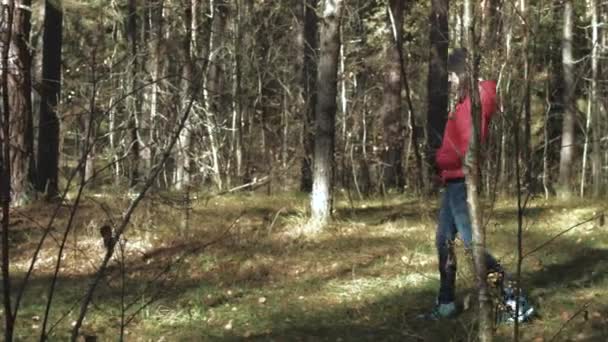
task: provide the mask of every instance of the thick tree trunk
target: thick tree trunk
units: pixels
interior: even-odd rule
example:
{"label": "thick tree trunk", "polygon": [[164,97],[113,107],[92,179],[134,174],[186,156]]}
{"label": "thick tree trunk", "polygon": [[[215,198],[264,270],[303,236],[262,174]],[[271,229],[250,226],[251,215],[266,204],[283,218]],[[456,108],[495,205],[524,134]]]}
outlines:
{"label": "thick tree trunk", "polygon": [[558,195],[562,198],[569,198],[572,194],[571,182],[572,166],[575,149],[574,142],[575,114],[574,91],[574,64],[572,47],[573,31],[573,6],[571,0],[565,0],[564,5],[563,28],[562,53],[562,63],[564,75],[564,114],[562,126],[562,133],[560,154],[559,177],[559,184]]}
{"label": "thick tree trunk", "polygon": [[[427,144],[427,150],[426,157],[428,165],[435,166],[435,152],[441,144],[443,133],[447,118],[448,102],[448,89],[447,58],[449,41],[448,30],[448,16],[449,0],[432,0],[432,8],[429,20],[430,24],[430,49],[429,66],[427,82],[427,99],[428,106],[426,132]],[[431,175],[436,172],[434,168],[430,170]]]}
{"label": "thick tree trunk", "polygon": [[402,114],[402,110],[401,92],[402,88],[400,51],[402,48],[402,30],[403,22],[404,2],[400,0],[390,0],[387,10],[388,22],[387,26],[391,39],[387,40],[386,57],[386,64],[384,74],[383,109],[382,108],[384,137],[383,174],[384,189],[402,189],[404,185],[404,174],[402,165],[402,161],[404,144],[404,124]]}
{"label": "thick tree trunk", "polygon": [[62,2],[46,0],[45,3],[42,68],[42,83],[40,112],[38,132],[38,158],[37,187],[38,191],[45,192],[48,198],[53,198],[57,196],[58,192],[59,133],[59,122],[57,114],[57,106],[59,102],[61,90],[61,64],[63,13]]}
{"label": "thick tree trunk", "polygon": [[465,162],[466,167],[467,199],[471,218],[473,241],[472,245],[479,304],[479,340],[483,342],[489,342],[493,340],[493,331],[492,308],[486,280],[486,247],[485,231],[483,226],[479,193],[481,178],[479,173],[481,133],[480,127],[481,121],[481,113],[477,73],[477,51],[475,29],[473,22],[473,16],[475,12],[473,0],[465,0],[463,17],[466,37],[465,44],[469,54],[468,63],[468,80],[470,85],[472,133],[467,152]]}
{"label": "thick tree trunk", "polygon": [[336,112],[337,76],[340,41],[340,18],[343,4],[342,0],[326,0],[324,8],[321,27],[320,54],[318,69],[317,87],[318,101],[316,106],[314,159],[313,176],[313,185],[311,197],[311,219],[310,226],[311,230],[320,230],[328,223],[331,215],[332,193],[332,183],[334,163],[335,118]]}
{"label": "thick tree trunk", "polygon": [[302,142],[304,153],[301,166],[301,173],[300,190],[304,192],[310,192],[312,189],[312,161],[314,146],[314,132],[313,128],[315,119],[315,109],[317,101],[316,83],[317,65],[316,59],[318,46],[317,37],[318,32],[317,25],[318,18],[316,12],[317,0],[300,0],[304,2],[303,8],[302,33],[303,37],[302,41],[303,45],[299,48],[303,56],[303,63],[301,83],[303,90],[303,97],[304,103],[302,111],[302,125],[303,129],[302,138]]}
{"label": "thick tree trunk", "polygon": [[11,147],[10,157],[11,163],[11,189],[13,194],[12,203],[17,206],[25,204],[29,199],[33,185],[33,166],[31,162],[33,155],[33,133],[31,91],[31,55],[29,47],[29,41],[31,26],[30,20],[31,16],[31,0],[21,0],[15,2],[13,28],[10,45],[8,77],[10,118],[10,131],[8,139]]}
{"label": "thick tree trunk", "polygon": [[0,71],[2,83],[1,85],[2,101],[2,114],[0,135],[3,139],[1,139],[0,182],[0,200],[2,207],[2,235],[1,252],[2,286],[4,326],[4,339],[9,342],[13,340],[14,324],[12,304],[11,305],[12,288],[10,272],[9,233],[11,190],[11,156],[10,140],[3,137],[10,137],[11,111],[9,93],[11,90],[9,82],[9,73],[4,71],[9,70],[10,60],[10,49],[13,31],[15,1],[11,0],[2,3],[2,12],[0,25],[1,41],[2,63]]}
{"label": "thick tree trunk", "polygon": [[[565,98],[564,71],[561,53],[562,36],[553,34],[550,42],[548,46],[549,75],[548,79],[547,98],[548,110],[546,124],[546,139],[549,143],[556,142],[547,146],[546,157],[546,165],[542,166],[546,170],[544,180],[545,186],[550,194],[555,195],[559,190],[559,175],[555,172],[551,172],[559,162],[561,147],[559,143],[562,133],[563,120],[565,107],[564,100]],[[549,26],[553,31],[558,32],[563,26],[560,18],[564,16],[561,6],[553,6],[552,10],[548,14],[547,22]]]}

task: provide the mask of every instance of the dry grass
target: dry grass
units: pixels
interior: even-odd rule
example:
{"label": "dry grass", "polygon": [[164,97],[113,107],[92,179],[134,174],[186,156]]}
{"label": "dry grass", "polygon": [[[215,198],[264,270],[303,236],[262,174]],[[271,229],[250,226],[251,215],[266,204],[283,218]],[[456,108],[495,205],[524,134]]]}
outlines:
{"label": "dry grass", "polygon": [[[338,201],[334,224],[312,238],[296,234],[306,222],[307,197],[283,193],[273,197],[257,194],[242,194],[204,200],[194,200],[188,220],[179,195],[153,195],[140,207],[127,233],[123,254],[118,254],[92,304],[84,330],[105,340],[117,340],[121,311],[132,320],[127,327],[127,340],[139,341],[262,340],[323,340],[466,341],[474,339],[475,314],[470,309],[456,319],[442,322],[419,321],[416,316],[432,306],[438,281],[434,242],[437,202],[395,197],[351,203]],[[522,327],[523,340],[548,341],[562,328],[557,340],[601,341],[608,337],[608,267],[604,261],[608,256],[608,237],[595,221],[576,228],[524,260],[524,284],[541,315],[533,322]],[[128,200],[101,196],[86,200],[78,211],[73,231],[69,238],[50,322],[58,322],[52,333],[57,340],[64,339],[76,314],[71,311],[102,257],[103,247],[98,227],[119,217]],[[604,209],[598,202],[550,203],[535,199],[526,217],[524,250],[530,250],[566,228]],[[29,341],[37,336],[57,251],[57,242],[65,226],[69,208],[62,208],[51,238],[44,246],[18,320],[18,338]],[[18,281],[29,264],[32,249],[53,210],[50,205],[37,204],[12,214],[15,219],[21,218],[12,229],[13,253],[13,273]],[[489,247],[509,269],[515,269],[516,215],[512,200],[503,200],[486,212]],[[460,300],[472,291],[469,268],[459,247],[460,273],[458,283]],[[498,340],[510,340],[512,326],[500,326],[497,332]],[[125,267],[124,278],[119,266],[123,259]]]}

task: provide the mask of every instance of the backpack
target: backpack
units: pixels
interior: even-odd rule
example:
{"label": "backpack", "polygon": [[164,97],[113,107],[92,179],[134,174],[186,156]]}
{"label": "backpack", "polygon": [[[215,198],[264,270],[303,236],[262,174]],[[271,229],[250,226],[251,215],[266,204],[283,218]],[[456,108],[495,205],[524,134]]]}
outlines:
{"label": "backpack", "polygon": [[[530,321],[535,313],[535,308],[530,302],[522,289],[519,290],[519,295],[517,295],[517,290],[513,283],[509,283],[506,287],[503,286],[501,295],[498,301],[496,311],[496,324],[507,323],[514,323],[516,318],[519,323]],[[518,312],[516,314],[516,308]]]}

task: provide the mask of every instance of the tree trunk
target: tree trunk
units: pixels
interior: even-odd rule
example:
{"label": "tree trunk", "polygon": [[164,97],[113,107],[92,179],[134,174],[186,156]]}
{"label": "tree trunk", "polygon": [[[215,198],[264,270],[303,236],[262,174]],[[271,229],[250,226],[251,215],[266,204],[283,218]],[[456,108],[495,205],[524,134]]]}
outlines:
{"label": "tree trunk", "polygon": [[545,110],[544,120],[543,127],[543,140],[544,144],[543,149],[543,155],[542,178],[543,188],[545,195],[546,201],[550,196],[548,176],[549,170],[549,156],[548,158],[549,150],[549,115],[551,111],[551,106],[549,90],[551,89],[550,80],[547,80],[545,86],[546,94],[546,98],[545,100],[547,108]]}
{"label": "tree trunk", "polygon": [[571,182],[572,165],[575,149],[574,142],[575,114],[574,91],[574,64],[572,47],[573,29],[573,6],[571,0],[565,0],[564,5],[563,28],[562,53],[562,63],[564,75],[563,86],[564,84],[564,116],[562,126],[562,133],[560,154],[559,177],[559,184],[558,195],[562,198],[568,198],[572,195]]}
{"label": "tree trunk", "polygon": [[471,220],[473,240],[472,246],[474,266],[478,291],[479,309],[479,340],[483,342],[489,342],[493,340],[492,308],[486,280],[486,263],[485,232],[482,221],[481,207],[479,197],[479,192],[481,180],[479,172],[481,133],[480,127],[481,119],[481,113],[477,73],[477,51],[475,29],[473,22],[473,16],[476,11],[473,6],[474,0],[464,0],[464,14],[463,18],[466,38],[465,46],[469,54],[467,69],[470,87],[472,132],[465,161],[466,168],[467,198]]}
{"label": "tree trunk", "polygon": [[42,68],[42,82],[40,112],[38,132],[38,158],[37,163],[38,167],[37,174],[38,178],[37,185],[38,191],[46,193],[47,198],[53,198],[57,196],[58,192],[59,133],[59,122],[57,114],[57,106],[60,100],[61,88],[61,66],[63,10],[61,1],[54,1],[46,0],[45,3]]}
{"label": "tree trunk", "polygon": [[19,206],[24,204],[28,201],[33,185],[33,175],[34,169],[32,164],[33,150],[33,127],[31,93],[32,89],[31,78],[31,55],[29,47],[29,41],[31,26],[30,17],[31,19],[31,0],[20,0],[15,2],[13,28],[11,37],[8,76],[10,119],[10,130],[9,137],[11,149],[11,188],[13,195],[13,205]]}
{"label": "tree trunk", "polygon": [[[351,107],[354,116],[353,121],[353,138],[351,138],[351,150],[350,154],[352,171],[352,180],[360,199],[369,194],[372,187],[369,167],[368,148],[367,144],[368,140],[369,122],[368,118],[369,112],[367,105],[367,90],[369,74],[367,66],[366,58],[359,53],[354,56],[353,64],[358,66],[353,79],[353,90],[354,94]],[[364,18],[368,16],[369,12],[372,7],[366,0],[357,0],[355,5],[358,10],[354,27],[355,43],[356,41],[355,49],[362,51],[367,47],[366,31]]]}
{"label": "tree trunk", "polygon": [[592,194],[595,198],[599,198],[604,193],[604,185],[602,181],[601,156],[601,147],[600,140],[602,137],[600,118],[602,117],[601,108],[598,104],[598,88],[599,66],[599,51],[600,47],[599,34],[599,8],[597,0],[590,0],[590,6],[592,22],[592,48],[591,65],[592,69],[591,84],[591,92],[590,101],[591,105],[592,135],[591,133],[592,143],[591,161],[592,167],[592,178],[593,190]]}
{"label": "tree trunk", "polygon": [[243,142],[242,137],[243,107],[243,73],[242,62],[247,53],[248,49],[244,37],[244,31],[246,28],[244,25],[244,6],[242,6],[242,0],[235,1],[235,26],[234,42],[235,50],[233,64],[233,68],[232,107],[231,138],[230,157],[234,162],[232,176],[240,182],[242,181],[242,162],[243,150],[242,146]]}
{"label": "tree trunk", "polygon": [[[435,151],[440,147],[447,118],[448,102],[448,85],[447,64],[448,44],[449,46],[448,16],[449,0],[432,0],[432,9],[429,20],[430,22],[430,49],[429,66],[427,82],[427,100],[428,106],[426,131],[427,145],[427,151],[426,156],[428,165],[435,165]],[[433,169],[429,171],[433,174],[437,171]]]}
{"label": "tree trunk", "polygon": [[[341,124],[339,138],[337,139],[336,148],[341,151],[340,166],[335,172],[337,175],[336,179],[340,179],[340,187],[346,189],[350,199],[350,184],[347,170],[352,168],[347,167],[348,161],[347,157],[350,143],[347,133],[349,121],[348,93],[347,84],[350,78],[346,71],[347,57],[345,53],[346,49],[346,43],[344,42],[340,45],[339,58],[339,89],[340,115],[339,120]],[[341,27],[340,36],[343,36],[343,27]]]}
{"label": "tree trunk", "polygon": [[132,156],[130,174],[130,185],[134,186],[138,184],[140,180],[140,151],[141,153],[139,134],[139,101],[137,92],[138,86],[138,70],[139,66],[137,52],[138,54],[137,39],[137,9],[135,0],[128,0],[128,8],[127,31],[131,56],[132,60],[131,65],[131,80],[128,111],[130,112],[128,122],[130,137],[130,147]]}
{"label": "tree trunk", "polygon": [[152,165],[156,157],[157,147],[154,142],[157,141],[157,126],[158,122],[161,87],[162,82],[160,80],[163,67],[163,56],[164,42],[163,33],[164,23],[163,14],[164,0],[149,0],[148,8],[150,12],[149,16],[153,33],[151,34],[150,45],[148,48],[150,52],[149,67],[151,71],[152,83],[150,90],[150,101],[148,119],[149,128],[146,138],[148,142],[147,150],[148,156],[147,156],[150,166],[146,165],[149,170]]}
{"label": "tree trunk", "polygon": [[225,0],[212,0],[213,4],[209,7],[212,14],[211,25],[211,31],[209,39],[208,60],[206,75],[205,97],[207,113],[207,120],[206,125],[210,142],[212,163],[211,168],[213,171],[213,179],[218,190],[223,189],[223,181],[220,166],[220,140],[218,136],[219,124],[223,121],[221,117],[224,113],[221,110],[224,91],[224,85],[222,75],[222,67],[221,48],[223,44],[224,32],[226,28],[229,9],[228,4]]}
{"label": "tree trunk", "polygon": [[521,0],[520,4],[521,6],[520,12],[522,17],[523,37],[523,47],[524,69],[524,80],[525,84],[524,89],[523,109],[524,113],[524,126],[523,153],[523,161],[525,169],[524,180],[524,185],[529,187],[531,185],[532,175],[532,165],[533,163],[531,151],[531,98],[531,85],[530,64],[531,58],[529,50],[529,40],[530,36],[529,23],[531,16],[528,15],[527,0]]}
{"label": "tree trunk", "polygon": [[[83,179],[86,181],[92,180],[94,174],[95,156],[96,153],[94,140],[97,133],[96,130],[94,117],[96,115],[94,107],[91,106],[88,115],[82,115],[80,119],[82,155],[85,159],[84,166],[81,170]],[[96,91],[92,91],[91,98],[97,96]],[[98,80],[93,81],[98,83]]]}
{"label": "tree trunk", "polygon": [[497,63],[496,62],[498,59],[500,50],[497,49],[499,42],[499,34],[500,30],[499,25],[499,19],[502,12],[502,1],[498,0],[486,0],[482,2],[482,21],[483,25],[481,35],[482,35],[481,42],[488,54],[486,58],[489,62],[489,69],[492,75],[495,75]]}
{"label": "tree trunk", "polygon": [[406,70],[406,64],[403,49],[398,49],[399,55],[400,73],[403,87],[405,91],[406,98],[408,109],[408,115],[407,124],[410,131],[410,135],[408,143],[408,148],[406,149],[405,164],[402,170],[408,171],[407,165],[409,158],[409,153],[410,149],[413,150],[415,161],[415,172],[413,172],[413,177],[409,177],[415,179],[414,184],[415,191],[421,193],[425,187],[422,156],[420,152],[418,143],[419,139],[417,131],[416,118],[411,94],[412,95]]}
{"label": "tree trunk", "polygon": [[[188,103],[192,95],[193,71],[192,44],[192,35],[193,1],[190,0],[183,4],[184,24],[186,31],[182,45],[183,51],[184,64],[182,68],[181,86],[182,92],[180,104],[181,111],[184,112],[189,104]],[[191,152],[192,116],[186,122],[179,136],[177,146],[176,175],[176,182],[175,186],[177,190],[181,190],[188,186],[190,182],[190,166],[191,160],[190,156]]]}
{"label": "tree trunk", "polygon": [[316,82],[317,64],[316,58],[318,46],[317,39],[318,30],[317,25],[318,18],[316,12],[317,4],[318,0],[300,0],[304,2],[302,27],[303,37],[303,46],[298,47],[303,55],[303,63],[301,83],[303,90],[303,97],[304,103],[302,113],[302,124],[303,130],[302,137],[302,141],[304,153],[301,166],[301,175],[300,190],[304,192],[311,192],[312,188],[312,159],[314,147],[314,133],[313,128],[315,120],[315,109],[317,102]]}
{"label": "tree trunk", "polygon": [[0,71],[2,78],[1,90],[2,94],[2,120],[0,121],[2,125],[0,134],[3,138],[0,140],[1,144],[0,177],[0,199],[2,207],[2,232],[1,255],[3,308],[4,324],[4,337],[5,341],[9,342],[13,341],[14,322],[11,298],[12,293],[11,288],[9,242],[9,230],[11,193],[11,171],[10,140],[5,138],[10,136],[11,113],[9,91],[12,91],[9,82],[9,73],[4,71],[9,70],[10,60],[10,48],[12,39],[14,18],[13,13],[15,6],[14,0],[9,0],[1,5],[2,13],[0,27],[2,40],[1,45],[2,58]]}
{"label": "tree trunk", "polygon": [[383,170],[383,180],[385,189],[402,189],[404,185],[404,176],[402,162],[404,143],[404,126],[401,107],[401,92],[402,88],[400,51],[402,48],[402,32],[403,22],[404,2],[400,0],[390,0],[387,10],[388,18],[388,23],[387,27],[392,39],[388,40],[386,51],[386,65],[384,75],[383,108],[382,110],[383,120],[384,141]]}
{"label": "tree trunk", "polygon": [[[561,52],[562,50],[562,35],[552,34],[548,46],[547,60],[549,61],[549,68],[548,87],[547,92],[548,96],[547,101],[549,113],[547,113],[546,128],[546,140],[550,143],[555,141],[556,143],[548,146],[546,153],[546,170],[544,182],[550,194],[555,195],[559,190],[559,181],[557,172],[550,172],[559,164],[561,147],[559,142],[562,135],[562,131],[565,103],[564,105],[565,93],[564,71]],[[550,29],[556,32],[563,28],[560,18],[563,17],[563,10],[558,6],[553,6],[548,15],[547,21]]]}
{"label": "tree trunk", "polygon": [[[414,155],[416,168],[414,173],[415,183],[414,183],[416,191],[421,194],[426,186],[426,182],[424,178],[423,165],[422,156],[419,149],[419,139],[417,131],[416,118],[408,79],[406,73],[404,57],[402,51],[400,57],[402,66],[401,71],[403,83],[406,92],[406,96],[408,107],[408,124],[410,131],[410,138],[408,143],[413,151]],[[407,154],[405,158],[409,158]]]}
{"label": "tree trunk", "polygon": [[313,185],[311,196],[311,219],[310,226],[311,230],[320,230],[328,223],[331,214],[332,194],[332,183],[334,163],[335,119],[336,112],[337,76],[340,41],[340,26],[341,12],[343,4],[342,0],[326,0],[324,8],[320,34],[320,56],[318,68],[317,87],[318,100],[315,112],[315,141],[314,152]]}

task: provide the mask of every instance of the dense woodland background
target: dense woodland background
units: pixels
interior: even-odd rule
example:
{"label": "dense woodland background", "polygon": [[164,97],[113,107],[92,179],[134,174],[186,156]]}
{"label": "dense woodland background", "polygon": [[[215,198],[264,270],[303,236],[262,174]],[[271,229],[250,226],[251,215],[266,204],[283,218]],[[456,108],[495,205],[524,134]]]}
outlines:
{"label": "dense woodland background", "polygon": [[[8,228],[8,205],[19,207],[44,199],[75,199],[85,193],[129,194],[137,202],[128,208],[125,223],[114,228],[118,237],[125,231],[131,211],[147,193],[172,193],[187,203],[197,197],[256,190],[272,195],[290,191],[312,192],[310,213],[322,222],[329,220],[334,193],[344,194],[350,202],[398,192],[423,197],[435,193],[433,153],[439,145],[451,103],[446,68],[448,51],[465,45],[464,1],[434,0],[430,1],[202,0],[6,0],[2,2],[1,35],[2,69],[2,196]],[[500,105],[481,164],[483,194],[488,197],[522,191],[531,195],[605,198],[608,179],[608,137],[606,69],[608,3],[596,0],[486,0],[472,5],[480,78],[498,80]],[[109,262],[116,242],[110,239],[105,266]],[[4,234],[3,257],[8,258],[8,238]]]}
{"label": "dense woodland background", "polygon": [[[171,151],[153,187],[179,190],[188,187],[221,192],[245,185],[258,186],[264,182],[268,192],[290,189],[311,190],[314,137],[322,136],[318,117],[315,128],[315,111],[334,100],[324,92],[332,71],[323,69],[319,46],[319,27],[332,21],[316,1],[153,1],[81,1],[15,2],[7,65],[6,114],[10,121],[12,199],[16,205],[34,198],[37,191],[54,197],[75,169],[95,186],[133,187],[142,183],[160,161],[183,114],[189,114],[175,147]],[[526,184],[532,191],[555,195],[601,195],[606,181],[606,132],[603,72],[606,5],[596,1],[507,1],[489,0],[474,8],[481,77],[499,80],[501,105],[483,167],[488,190],[513,191],[515,158],[520,158],[525,166]],[[443,1],[348,1],[338,6],[339,38],[335,104],[329,107],[335,188],[347,189],[354,197],[390,191],[421,192],[430,187],[430,158],[440,139],[448,106],[446,60],[449,49],[463,45],[463,3]],[[518,157],[513,150],[516,137],[522,147]]]}

